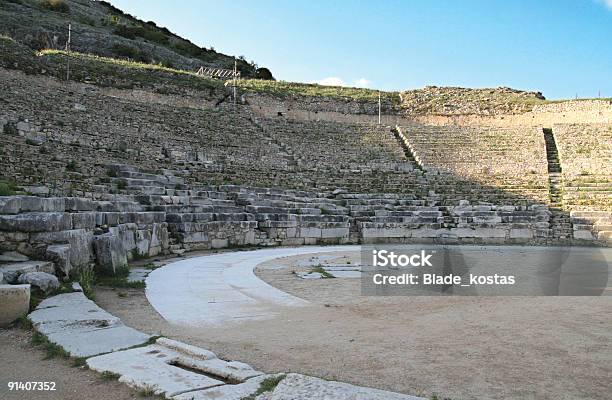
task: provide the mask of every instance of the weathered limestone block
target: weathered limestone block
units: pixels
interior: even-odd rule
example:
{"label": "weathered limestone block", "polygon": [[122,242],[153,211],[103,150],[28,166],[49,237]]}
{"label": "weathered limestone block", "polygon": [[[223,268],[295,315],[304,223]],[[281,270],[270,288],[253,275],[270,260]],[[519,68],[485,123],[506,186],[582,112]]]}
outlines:
{"label": "weathered limestone block", "polygon": [[124,251],[128,253],[129,257],[131,257],[131,252],[135,250],[136,248],[135,233],[138,229],[137,225],[132,223],[122,224],[115,227],[110,228],[109,231],[112,234],[120,238]]}
{"label": "weathered limestone block", "polygon": [[110,233],[94,237],[94,246],[97,265],[106,272],[113,274],[119,269],[126,267],[128,262],[122,239],[118,236]]}
{"label": "weathered limestone block", "polygon": [[14,251],[8,251],[10,252],[5,252],[1,254],[0,255],[0,263],[4,263],[21,262],[28,261],[29,259],[28,257],[24,255]]}
{"label": "weathered limestone block", "polygon": [[349,229],[348,227],[346,228],[336,228],[322,229],[321,232],[321,237],[324,238],[348,238],[349,234]]}
{"label": "weathered limestone block", "polygon": [[72,219],[70,214],[54,212],[34,212],[30,213],[13,215],[0,215],[0,230],[9,231],[34,232],[39,232],[60,231],[72,229]]}
{"label": "weathered limestone block", "polygon": [[0,284],[0,327],[5,327],[18,318],[28,312],[30,300],[30,284],[16,285],[10,285]]}
{"label": "weathered limestone block", "polygon": [[61,276],[68,278],[71,270],[72,266],[70,259],[70,245],[66,244],[62,244],[58,245],[51,245],[46,248],[46,258],[54,262],[56,268],[56,272]]}
{"label": "weathered limestone block", "polygon": [[575,239],[588,240],[593,240],[596,238],[590,230],[573,230],[573,235]]}
{"label": "weathered limestone block", "polygon": [[21,196],[21,212],[65,212],[65,202],[64,198],[60,197],[55,197],[47,198],[32,196]]}
{"label": "weathered limestone block", "polygon": [[85,198],[73,197],[68,197],[64,199],[65,201],[65,211],[92,211],[96,209],[96,204],[93,200]]}
{"label": "weathered limestone block", "polygon": [[[157,224],[153,224],[151,229],[152,235],[151,233],[150,254],[148,255],[153,256],[159,254],[160,251],[165,251],[169,248],[168,225],[165,223],[161,223]],[[155,255],[151,252],[155,251]],[[153,249],[160,249],[158,251]]]}
{"label": "weathered limestone block", "polygon": [[277,400],[312,399],[356,400],[424,400],[426,399],[403,394],[395,393],[372,388],[362,387],[340,382],[325,380],[318,378],[292,373],[290,373],[282,380],[273,392],[272,399]]}
{"label": "weathered limestone block", "polygon": [[139,230],[135,232],[136,253],[140,256],[149,256],[149,251],[151,244],[151,237],[152,239],[151,231],[147,230]]}
{"label": "weathered limestone block", "polygon": [[68,244],[70,247],[69,257],[71,268],[81,268],[89,265],[93,258],[93,232],[85,229],[78,229],[55,232],[45,232],[30,235],[30,242],[33,244],[41,243],[46,244]]}
{"label": "weathered limestone block", "polygon": [[534,237],[534,233],[532,229],[511,229],[510,232],[510,238],[513,239],[531,239]]}
{"label": "weathered limestone block", "polygon": [[93,229],[96,227],[97,219],[97,214],[99,213],[93,212],[79,212],[77,213],[72,213],[71,215],[72,217],[73,229]]}
{"label": "weathered limestone block", "polygon": [[21,284],[29,284],[32,286],[37,287],[44,292],[48,294],[54,290],[58,289],[60,285],[58,280],[56,276],[50,274],[45,272],[29,272],[19,276],[18,281]]}
{"label": "weathered limestone block", "polygon": [[0,196],[0,214],[18,214],[21,209],[21,196]]}
{"label": "weathered limestone block", "polygon": [[0,265],[0,270],[3,274],[4,280],[8,283],[17,283],[20,275],[32,272],[39,272],[54,273],[54,266],[52,262],[44,261],[26,261],[24,262],[20,262],[5,264]]}

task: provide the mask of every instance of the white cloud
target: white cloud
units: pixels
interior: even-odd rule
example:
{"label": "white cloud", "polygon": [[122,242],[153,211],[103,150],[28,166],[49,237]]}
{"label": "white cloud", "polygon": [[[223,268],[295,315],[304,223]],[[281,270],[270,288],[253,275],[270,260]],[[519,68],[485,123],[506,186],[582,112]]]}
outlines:
{"label": "white cloud", "polygon": [[[352,86],[339,77],[327,77],[322,79],[310,81],[309,83],[330,86]],[[353,87],[365,88],[371,86],[371,81],[365,78],[356,79],[352,84]]]}
{"label": "white cloud", "polygon": [[329,86],[346,86],[346,84],[341,78],[337,77],[329,77],[319,80],[309,82],[311,83]]}
{"label": "white cloud", "polygon": [[612,0],[597,0],[597,2],[602,4],[609,8],[610,9],[612,9]]}
{"label": "white cloud", "polygon": [[360,78],[354,82],[355,87],[366,88],[371,84],[371,81],[365,78]]}

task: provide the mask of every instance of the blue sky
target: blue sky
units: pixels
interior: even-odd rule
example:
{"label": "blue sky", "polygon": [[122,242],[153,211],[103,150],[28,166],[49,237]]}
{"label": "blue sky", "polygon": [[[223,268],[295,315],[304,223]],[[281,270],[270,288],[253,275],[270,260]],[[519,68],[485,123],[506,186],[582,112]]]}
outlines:
{"label": "blue sky", "polygon": [[290,81],[334,83],[388,90],[404,90],[430,85],[476,87],[508,86],[521,89],[542,91],[547,98],[597,97],[612,97],[612,0],[378,0],[310,0],[306,1],[288,0],[187,0],[179,1],[157,0],[110,0],[114,5],[143,20],[152,20],[199,45],[232,55],[241,55],[271,69],[277,79]]}

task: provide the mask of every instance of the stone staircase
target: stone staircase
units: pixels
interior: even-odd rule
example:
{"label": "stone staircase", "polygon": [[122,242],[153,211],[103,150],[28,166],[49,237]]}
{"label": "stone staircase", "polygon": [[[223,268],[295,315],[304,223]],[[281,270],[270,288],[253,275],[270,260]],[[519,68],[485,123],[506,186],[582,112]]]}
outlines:
{"label": "stone staircase", "polygon": [[562,170],[555,140],[552,129],[545,128],[543,131],[546,148],[547,161],[548,165],[549,185],[551,212],[551,225],[553,238],[565,240],[573,238],[573,232],[571,220],[568,212],[563,210],[563,196],[564,190]]}

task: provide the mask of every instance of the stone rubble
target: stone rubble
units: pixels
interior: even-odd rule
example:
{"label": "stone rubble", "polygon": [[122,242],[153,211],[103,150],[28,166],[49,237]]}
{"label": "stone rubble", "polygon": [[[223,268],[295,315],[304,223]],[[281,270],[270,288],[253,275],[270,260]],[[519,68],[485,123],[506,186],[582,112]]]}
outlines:
{"label": "stone rubble", "polygon": [[60,287],[60,283],[56,276],[45,272],[29,272],[19,276],[18,281],[21,284],[29,284],[33,287],[37,287],[38,288],[45,293],[48,294],[52,292]]}

